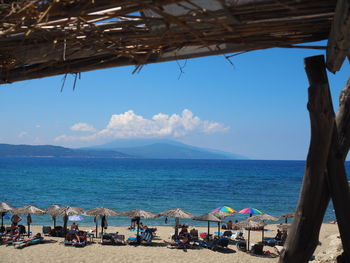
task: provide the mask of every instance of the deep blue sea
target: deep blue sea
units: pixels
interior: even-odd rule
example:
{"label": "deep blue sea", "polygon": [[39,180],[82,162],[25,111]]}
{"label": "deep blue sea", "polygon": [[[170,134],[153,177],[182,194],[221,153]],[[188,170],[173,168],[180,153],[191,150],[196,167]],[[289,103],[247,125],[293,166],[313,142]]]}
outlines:
{"label": "deep blue sea", "polygon": [[[2,191],[0,191],[0,200],[17,207],[29,204],[44,208],[54,204],[76,206],[87,209],[103,206],[119,211],[125,211],[133,209],[143,209],[157,213],[172,208],[179,207],[196,215],[200,215],[208,212],[219,206],[227,205],[237,210],[249,207],[254,207],[266,213],[276,216],[294,211],[298,200],[305,165],[305,161],[265,161],[243,160],[165,160],[131,159],[99,159],[55,158],[0,158],[0,179],[2,183]],[[109,225],[126,225],[130,223],[130,218],[120,217],[108,217]],[[51,224],[51,218],[47,215],[33,217],[33,224]],[[334,212],[330,204],[324,221],[335,220]],[[147,224],[156,225],[166,224],[163,218],[152,220],[145,220]],[[87,225],[93,225],[93,218],[87,216],[78,224]],[[185,222],[194,225],[201,225],[201,222],[185,220]],[[242,220],[247,216],[237,214],[234,219]],[[347,162],[348,171],[350,166]]]}

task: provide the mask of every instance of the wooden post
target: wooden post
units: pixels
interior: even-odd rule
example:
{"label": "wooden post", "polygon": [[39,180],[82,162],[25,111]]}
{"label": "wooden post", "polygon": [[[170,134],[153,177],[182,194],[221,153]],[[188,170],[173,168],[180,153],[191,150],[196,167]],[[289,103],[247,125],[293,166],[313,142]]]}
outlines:
{"label": "wooden post", "polygon": [[221,231],[220,226],[220,222],[218,222],[218,236],[220,239],[220,229]]}
{"label": "wooden post", "polygon": [[350,195],[344,163],[346,157],[349,150],[350,142],[350,78],[340,96],[340,103],[338,112],[336,118],[336,127],[334,127],[333,137],[328,160],[328,172],[327,176],[329,188],[335,211],[340,234],[343,246],[344,252],[342,256],[344,262],[350,262],[350,227],[349,229],[350,215],[349,205],[350,203]]}
{"label": "wooden post", "polygon": [[67,224],[68,220],[68,216],[66,213],[66,216],[65,214],[63,218],[64,222],[64,227],[63,225],[64,231],[64,237],[66,237],[67,231]]}
{"label": "wooden post", "polygon": [[95,216],[96,232],[95,235],[97,239],[98,237],[98,216]]}
{"label": "wooden post", "polygon": [[248,238],[246,250],[249,251],[250,251],[250,227],[248,230]]}
{"label": "wooden post", "polygon": [[326,174],[327,162],[335,119],[323,55],[305,58],[305,68],[310,84],[308,91],[309,96],[308,107],[311,125],[311,138],[302,187],[298,206],[292,226],[286,242],[286,247],[280,258],[280,263],[304,263],[308,262],[314,251],[318,243],[319,233],[325,211],[329,202],[330,197],[326,179]]}
{"label": "wooden post", "polygon": [[177,216],[175,219],[175,240],[178,240],[178,233],[179,219]]}

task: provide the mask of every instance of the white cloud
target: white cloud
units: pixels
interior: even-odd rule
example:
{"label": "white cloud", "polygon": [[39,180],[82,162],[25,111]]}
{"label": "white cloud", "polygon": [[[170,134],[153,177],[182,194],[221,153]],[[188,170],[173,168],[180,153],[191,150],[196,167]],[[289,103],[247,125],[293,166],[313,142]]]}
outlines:
{"label": "white cloud", "polygon": [[20,132],[18,136],[19,138],[23,138],[27,136],[29,134],[25,131],[21,131],[23,132]]}
{"label": "white cloud", "polygon": [[34,127],[39,128],[41,128],[41,126],[42,125],[38,124]]}
{"label": "white cloud", "polygon": [[[135,138],[166,137],[184,137],[184,136],[196,133],[214,133],[227,131],[229,128],[217,122],[213,122],[205,120],[201,120],[198,116],[194,116],[190,110],[186,109],[180,115],[176,114],[169,115],[161,113],[154,115],[151,119],[147,119],[142,116],[136,114],[131,110],[121,114],[116,114],[112,115],[110,120],[106,127],[90,135],[84,136],[78,136],[62,135],[55,138],[54,141],[89,141],[99,139]],[[93,127],[85,123],[77,123],[71,127],[71,130],[92,131],[90,128],[94,129]]]}
{"label": "white cloud", "polygon": [[91,132],[97,131],[96,130],[93,126],[86,123],[78,122],[80,123],[77,123],[70,127],[71,130],[74,131]]}

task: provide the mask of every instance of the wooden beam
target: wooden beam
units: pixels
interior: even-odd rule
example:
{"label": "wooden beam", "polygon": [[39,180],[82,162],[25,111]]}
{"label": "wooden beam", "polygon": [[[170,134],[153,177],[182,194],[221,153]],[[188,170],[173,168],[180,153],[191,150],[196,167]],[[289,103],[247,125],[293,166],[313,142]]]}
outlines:
{"label": "wooden beam", "polygon": [[328,41],[327,56],[327,63],[326,63],[328,70],[334,73],[340,70],[345,58],[349,55],[350,43],[350,0],[338,0],[331,30]]}
{"label": "wooden beam", "polygon": [[350,203],[350,193],[344,163],[349,150],[350,144],[350,79],[349,79],[346,86],[343,90],[340,96],[340,103],[338,112],[336,118],[336,126],[333,131],[333,135],[327,167],[328,171],[327,176],[329,188],[335,211],[344,252],[342,256],[343,260],[342,262],[350,262],[350,230],[349,226],[350,218],[350,210],[347,208]]}
{"label": "wooden beam", "polygon": [[309,96],[308,107],[311,125],[311,140],[306,165],[300,198],[295,217],[289,234],[286,243],[286,247],[281,256],[279,263],[304,263],[308,262],[314,251],[318,243],[319,233],[325,211],[329,202],[330,196],[327,185],[326,176],[327,161],[330,147],[335,119],[323,55],[305,58],[305,69],[309,80],[310,86],[308,90]]}

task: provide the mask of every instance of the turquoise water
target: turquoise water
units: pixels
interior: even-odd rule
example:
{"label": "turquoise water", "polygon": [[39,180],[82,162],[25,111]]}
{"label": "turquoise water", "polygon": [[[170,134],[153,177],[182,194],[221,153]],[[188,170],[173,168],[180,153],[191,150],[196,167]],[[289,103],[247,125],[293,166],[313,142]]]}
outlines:
{"label": "turquoise water", "polygon": [[[119,211],[124,211],[132,209],[143,209],[157,213],[172,208],[179,207],[196,215],[200,215],[209,212],[219,206],[228,205],[237,210],[248,207],[253,207],[275,216],[294,211],[298,199],[304,168],[304,161],[264,161],[242,160],[157,160],[135,159],[99,159],[55,158],[0,158],[0,179],[2,183],[2,191],[0,191],[0,201],[4,201],[17,207],[29,204],[44,208],[54,204],[76,206],[88,209],[103,206]],[[121,217],[109,217],[109,225],[126,225],[130,222],[129,218]],[[52,222],[49,216],[33,216],[33,224],[48,224]],[[326,214],[325,221],[335,220],[333,208],[329,207]],[[86,217],[79,224],[92,225],[94,220],[90,217]],[[164,224],[164,218],[146,221],[149,224]],[[201,222],[184,220],[193,225],[201,225]],[[242,220],[246,216],[238,214],[234,219]]]}

